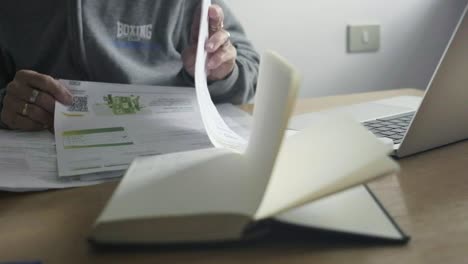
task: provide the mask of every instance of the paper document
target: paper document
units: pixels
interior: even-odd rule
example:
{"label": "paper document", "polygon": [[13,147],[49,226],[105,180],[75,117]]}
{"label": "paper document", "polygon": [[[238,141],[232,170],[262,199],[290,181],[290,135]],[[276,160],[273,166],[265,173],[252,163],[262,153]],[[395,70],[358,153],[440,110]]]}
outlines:
{"label": "paper document", "polygon": [[[69,108],[57,102],[55,114],[55,131],[59,176],[73,176],[99,172],[126,170],[135,157],[156,155],[212,147],[210,140],[207,135],[197,103],[195,89],[190,88],[126,85],[69,81],[62,81],[74,95],[74,103]],[[218,110],[212,105],[218,116]]]}
{"label": "paper document", "polygon": [[[56,147],[55,149],[54,136],[48,132],[23,132],[4,130],[0,130],[0,169],[0,191],[22,192],[27,191],[37,191],[49,189],[55,189],[76,187],[92,185],[101,183],[107,180],[113,180],[123,175],[123,171],[117,171],[89,174],[81,176],[69,177],[58,177]],[[247,138],[249,133],[249,126],[251,119],[248,114],[232,104],[225,104],[217,106],[218,110],[231,127],[239,134]]]}
{"label": "paper document", "polygon": [[202,0],[201,14],[201,18],[198,43],[195,70],[195,83],[198,102],[206,132],[214,146],[225,148],[238,152],[243,152],[248,142],[232,130],[225,122],[218,112],[211,98],[207,84],[206,67],[206,63],[207,53],[205,49],[205,44],[209,37],[208,10],[211,4],[211,0]]}
{"label": "paper document", "polygon": [[187,88],[125,85],[69,81],[62,81],[70,90],[74,96],[74,103],[70,108],[57,103],[55,114],[55,131],[58,159],[59,176],[69,176],[106,171],[125,170],[135,157],[161,154],[210,147],[210,142],[205,132],[198,110],[194,89]]}
{"label": "paper document", "polygon": [[89,177],[76,177],[64,179],[58,179],[56,154],[53,135],[48,132],[21,132],[4,130],[0,130],[0,169],[0,190],[5,191],[13,191],[17,192],[74,187],[91,185],[103,182],[103,178],[114,177],[118,177],[122,175],[123,171],[98,175],[89,175]]}

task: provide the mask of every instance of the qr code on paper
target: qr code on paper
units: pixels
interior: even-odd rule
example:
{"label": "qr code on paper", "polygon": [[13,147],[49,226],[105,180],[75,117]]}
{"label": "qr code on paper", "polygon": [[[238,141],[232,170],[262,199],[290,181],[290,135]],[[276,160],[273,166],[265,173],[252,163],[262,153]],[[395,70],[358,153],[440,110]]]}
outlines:
{"label": "qr code on paper", "polygon": [[69,112],[88,112],[88,97],[86,96],[74,96],[73,99],[72,104],[68,109]]}

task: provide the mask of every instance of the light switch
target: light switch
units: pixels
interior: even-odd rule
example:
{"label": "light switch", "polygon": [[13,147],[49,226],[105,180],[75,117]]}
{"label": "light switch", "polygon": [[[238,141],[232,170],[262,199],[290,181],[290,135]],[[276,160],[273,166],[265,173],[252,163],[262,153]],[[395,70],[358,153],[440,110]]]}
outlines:
{"label": "light switch", "polygon": [[379,50],[380,46],[380,25],[349,25],[347,32],[348,48],[348,52],[352,53],[361,52],[375,52]]}

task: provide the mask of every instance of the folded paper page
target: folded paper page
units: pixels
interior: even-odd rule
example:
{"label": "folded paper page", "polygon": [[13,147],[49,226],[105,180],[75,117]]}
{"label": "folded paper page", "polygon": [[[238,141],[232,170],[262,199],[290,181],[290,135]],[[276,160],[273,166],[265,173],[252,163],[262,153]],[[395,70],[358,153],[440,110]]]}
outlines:
{"label": "folded paper page", "polygon": [[332,115],[324,115],[315,121],[311,127],[291,136],[284,142],[280,151],[262,202],[254,218],[261,219],[270,217],[279,213],[302,205],[324,196],[367,181],[373,178],[395,172],[398,168],[397,164],[387,157],[388,148],[378,140],[363,127],[351,119]]}
{"label": "folded paper page", "polygon": [[261,57],[262,64],[259,71],[257,90],[253,115],[252,128],[247,149],[244,155],[250,176],[252,182],[261,187],[256,194],[258,203],[263,199],[264,192],[275,164],[279,150],[285,136],[285,132],[289,118],[291,114],[300,84],[300,77],[296,70],[286,61],[274,52],[267,52]]}
{"label": "folded paper page", "polygon": [[236,133],[227,125],[218,112],[211,98],[207,83],[206,68],[206,62],[207,54],[205,48],[205,44],[209,36],[208,25],[208,9],[211,4],[211,0],[203,0],[201,4],[201,13],[200,26],[196,58],[195,77],[195,84],[198,102],[205,128],[208,135],[212,143],[216,147],[220,147],[227,148],[240,153],[244,151],[247,143],[245,139],[240,136]]}
{"label": "folded paper page", "polygon": [[296,209],[290,210],[275,217],[274,219],[286,224],[324,230],[332,230],[336,232],[342,232],[351,234],[377,238],[389,239],[389,240],[405,242],[408,238],[392,220],[376,198],[372,194],[369,189],[362,185],[360,185],[307,204]]}

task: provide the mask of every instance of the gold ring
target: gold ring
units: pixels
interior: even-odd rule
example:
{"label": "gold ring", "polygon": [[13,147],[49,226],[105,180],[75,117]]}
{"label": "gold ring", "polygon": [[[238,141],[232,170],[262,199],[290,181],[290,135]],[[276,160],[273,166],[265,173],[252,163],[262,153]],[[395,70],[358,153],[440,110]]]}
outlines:
{"label": "gold ring", "polygon": [[32,92],[31,97],[30,95],[29,102],[31,103],[35,103],[39,94],[39,91],[35,89],[33,89]]}
{"label": "gold ring", "polygon": [[21,112],[21,113],[23,116],[27,116],[27,113],[29,104],[27,103],[25,103]]}

